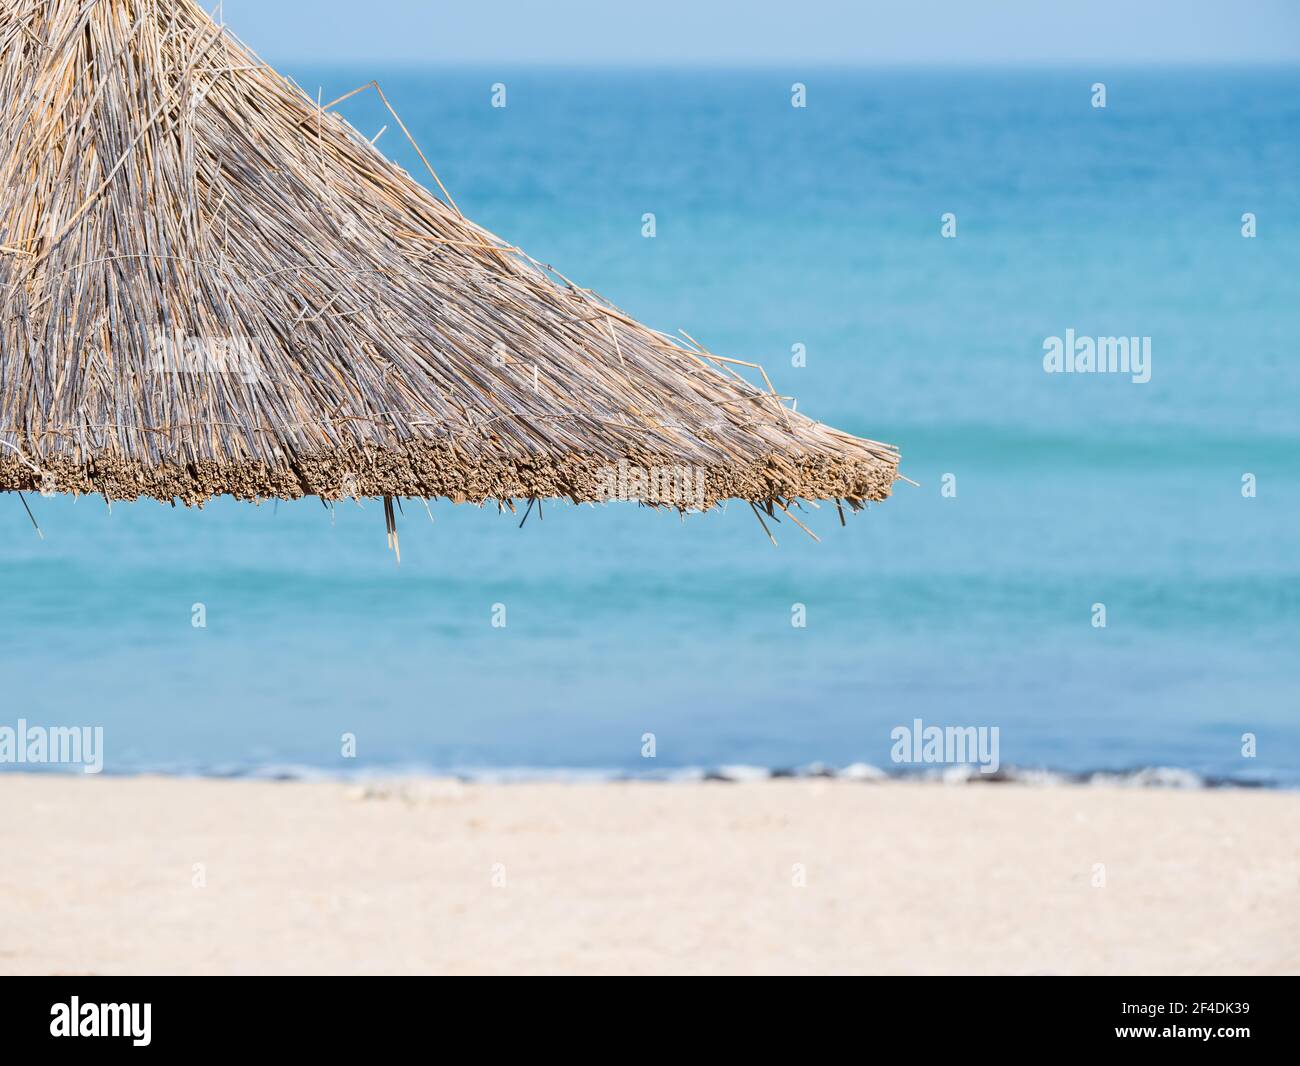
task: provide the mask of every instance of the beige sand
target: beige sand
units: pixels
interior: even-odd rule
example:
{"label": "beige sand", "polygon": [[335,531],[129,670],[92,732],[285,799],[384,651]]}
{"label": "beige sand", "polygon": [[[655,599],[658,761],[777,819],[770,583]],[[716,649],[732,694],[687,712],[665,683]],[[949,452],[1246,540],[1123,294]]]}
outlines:
{"label": "beige sand", "polygon": [[[1105,973],[1300,972],[1300,794],[773,781],[750,784],[463,785],[428,781],[366,789],[343,785],[0,776],[0,973],[253,972],[672,972]],[[1094,887],[1095,864],[1104,864],[1105,886]]]}

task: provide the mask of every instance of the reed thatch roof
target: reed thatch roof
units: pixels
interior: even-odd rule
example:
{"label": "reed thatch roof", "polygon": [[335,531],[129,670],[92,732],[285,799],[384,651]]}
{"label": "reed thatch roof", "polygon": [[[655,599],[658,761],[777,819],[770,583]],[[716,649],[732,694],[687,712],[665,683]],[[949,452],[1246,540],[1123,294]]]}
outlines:
{"label": "reed thatch roof", "polygon": [[611,464],[700,470],[706,505],[729,497],[777,505],[795,498],[845,500],[854,506],[889,495],[899,460],[893,448],[847,435],[794,412],[746,367],[642,325],[465,218],[429,168],[441,198],[422,187],[337,114],[264,64],[190,0],[3,0],[0,29],[0,491],[35,489],[200,503],[211,497],[447,497],[461,502],[556,497],[603,500]]}

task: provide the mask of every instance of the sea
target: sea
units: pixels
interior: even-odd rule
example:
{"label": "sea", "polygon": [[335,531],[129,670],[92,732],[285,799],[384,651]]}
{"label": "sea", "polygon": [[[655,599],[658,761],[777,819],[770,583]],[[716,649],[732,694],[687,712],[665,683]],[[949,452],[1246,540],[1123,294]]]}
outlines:
{"label": "sea", "polygon": [[[404,501],[400,565],[387,547],[381,503],[214,502],[201,509],[28,495],[40,537],[16,495],[0,496],[0,726],[102,726],[104,772],[281,777],[449,773],[475,777],[664,777],[878,768],[891,775],[952,773],[947,762],[918,760],[899,730],[995,729],[1002,776],[1114,774],[1208,784],[1300,786],[1300,70],[1293,68],[756,69],[324,68],[300,64],[285,71],[325,101],[376,78],[465,214],[656,328],[685,331],[719,354],[760,363],[801,413],[900,448],[907,484],[842,526],[833,505],[799,515],[820,542],[785,520],[771,543],[746,504],[686,517],[622,502],[600,507],[548,504],[527,519],[486,507]],[[1048,373],[1044,353],[1069,338],[1125,337],[1150,354],[1145,373]],[[396,124],[370,92],[340,110],[419,181],[433,182]]]}

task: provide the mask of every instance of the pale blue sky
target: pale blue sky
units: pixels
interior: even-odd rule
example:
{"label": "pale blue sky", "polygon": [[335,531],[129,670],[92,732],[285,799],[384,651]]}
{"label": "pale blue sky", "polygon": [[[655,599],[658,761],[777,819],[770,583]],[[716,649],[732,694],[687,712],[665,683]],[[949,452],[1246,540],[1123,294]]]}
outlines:
{"label": "pale blue sky", "polygon": [[960,64],[1300,62],[1300,0],[713,0],[357,0],[225,0],[225,20],[232,30],[270,61],[492,63],[767,65],[807,64],[956,63]]}

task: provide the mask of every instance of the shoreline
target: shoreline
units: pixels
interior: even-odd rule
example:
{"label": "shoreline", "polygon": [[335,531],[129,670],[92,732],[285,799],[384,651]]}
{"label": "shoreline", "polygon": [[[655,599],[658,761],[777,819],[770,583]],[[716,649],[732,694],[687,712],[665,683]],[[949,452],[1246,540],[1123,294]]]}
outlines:
{"label": "shoreline", "polygon": [[0,761],[0,781],[7,775],[45,777],[101,777],[113,780],[151,778],[180,780],[368,784],[414,779],[446,779],[468,784],[644,784],[747,783],[766,780],[837,780],[870,784],[1017,785],[1036,787],[1066,787],[1075,786],[1155,789],[1300,791],[1300,780],[1268,775],[1254,777],[1207,773],[1180,766],[1159,764],[1078,771],[1009,765],[987,774],[974,765],[890,768],[859,762],[840,767],[817,763],[793,767],[769,767],[745,764],[675,767],[639,772],[617,767],[435,767],[423,764],[368,764],[353,768],[311,766],[306,764],[269,762],[257,765],[216,764],[206,767],[179,767],[145,763],[137,768],[88,772],[76,765],[48,766]]}
{"label": "shoreline", "polygon": [[684,783],[488,784],[431,778],[364,784],[0,774],[0,800],[12,816],[0,825],[0,847],[12,860],[0,868],[0,973],[454,973],[882,973],[1105,974],[1300,973],[1300,795],[1279,790],[1070,787],[940,788],[911,781],[877,789],[834,778]]}

